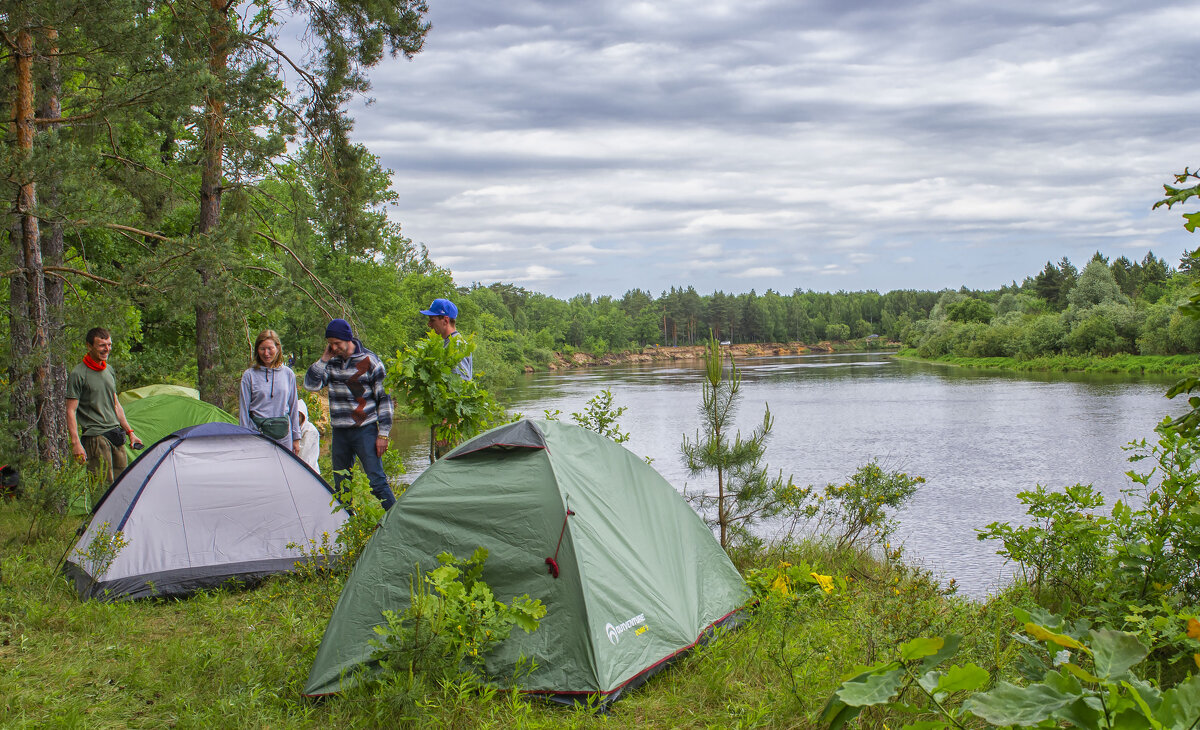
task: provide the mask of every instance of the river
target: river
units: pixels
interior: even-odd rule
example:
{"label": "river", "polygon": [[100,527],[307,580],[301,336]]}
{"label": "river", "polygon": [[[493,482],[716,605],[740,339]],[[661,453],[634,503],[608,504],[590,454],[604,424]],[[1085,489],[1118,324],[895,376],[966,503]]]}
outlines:
{"label": "river", "polygon": [[[746,433],[760,423],[766,403],[776,419],[765,463],[792,476],[799,485],[844,481],[868,459],[927,479],[899,516],[897,539],[909,559],[958,582],[962,594],[979,598],[1006,582],[1012,571],[996,553],[997,543],[977,541],[975,531],[993,521],[1022,522],[1025,514],[1015,495],[1038,484],[1054,487],[1090,482],[1111,501],[1132,484],[1124,473],[1131,468],[1122,446],[1135,439],[1153,439],[1156,422],[1187,410],[1182,398],[1170,401],[1163,394],[1172,380],[1089,375],[1034,375],[975,370],[895,359],[879,353],[748,358],[740,361],[742,402],[736,424]],[[701,361],[670,365],[634,365],[531,374],[503,395],[515,410],[539,419],[547,408],[560,410],[565,421],[603,388],[612,391],[615,405],[627,408],[618,423],[632,436],[625,445],[638,455],[652,457],[654,467],[678,488],[694,491],[715,486],[715,478],[689,476],[679,454],[683,435],[694,437],[700,423]],[[410,481],[427,463],[427,431],[399,428],[393,441],[406,451]]]}

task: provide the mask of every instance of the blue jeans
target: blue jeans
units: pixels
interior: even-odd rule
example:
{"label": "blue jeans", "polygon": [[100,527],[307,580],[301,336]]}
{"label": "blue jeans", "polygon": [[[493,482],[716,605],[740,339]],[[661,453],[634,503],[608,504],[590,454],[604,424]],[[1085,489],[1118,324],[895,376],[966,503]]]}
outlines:
{"label": "blue jeans", "polygon": [[332,429],[331,457],[336,491],[340,492],[340,484],[345,477],[335,472],[343,470],[350,471],[353,467],[356,455],[369,479],[372,493],[379,499],[386,511],[395,503],[395,497],[389,485],[383,468],[382,461],[376,450],[376,441],[378,434],[377,424],[373,423],[364,426]]}

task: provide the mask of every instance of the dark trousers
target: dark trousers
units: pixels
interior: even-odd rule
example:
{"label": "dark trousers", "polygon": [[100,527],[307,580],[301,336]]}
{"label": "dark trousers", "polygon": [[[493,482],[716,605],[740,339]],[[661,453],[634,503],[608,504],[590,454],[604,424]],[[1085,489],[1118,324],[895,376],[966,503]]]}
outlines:
{"label": "dark trousers", "polygon": [[341,482],[345,477],[336,473],[343,470],[348,471],[352,469],[356,455],[368,477],[372,493],[379,499],[386,511],[395,503],[395,497],[389,485],[383,468],[382,461],[376,450],[376,441],[378,434],[377,424],[373,423],[362,427],[332,428],[331,459],[334,472],[335,490],[340,491]]}

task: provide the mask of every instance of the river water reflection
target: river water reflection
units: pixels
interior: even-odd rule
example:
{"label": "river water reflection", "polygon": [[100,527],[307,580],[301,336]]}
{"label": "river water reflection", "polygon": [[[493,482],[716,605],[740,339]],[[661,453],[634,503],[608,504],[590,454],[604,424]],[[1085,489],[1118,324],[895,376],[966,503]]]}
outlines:
{"label": "river water reflection", "polygon": [[[871,457],[890,467],[927,479],[900,517],[899,537],[908,557],[959,583],[965,595],[981,596],[1004,582],[1006,572],[994,543],[978,542],[974,531],[995,520],[1023,521],[1024,513],[1015,495],[1040,483],[1055,488],[1080,482],[1093,484],[1111,501],[1130,483],[1124,472],[1131,468],[1121,447],[1132,440],[1152,437],[1154,425],[1166,415],[1182,413],[1187,404],[1163,397],[1171,379],[1144,380],[1094,375],[1044,376],[980,371],[893,359],[880,353],[752,358],[738,362],[743,374],[738,427],[747,432],[760,422],[765,402],[776,419],[765,462],[794,476],[797,483],[821,485],[844,480]],[[514,409],[536,419],[547,409],[560,409],[564,421],[603,388],[612,391],[615,405],[627,407],[619,423],[632,437],[625,445],[639,455],[653,457],[653,466],[678,488],[705,489],[715,480],[689,478],[678,451],[684,434],[694,436],[700,423],[701,362],[622,366],[529,375],[504,395]],[[410,480],[427,464],[427,432],[399,428],[395,438],[406,451]]]}

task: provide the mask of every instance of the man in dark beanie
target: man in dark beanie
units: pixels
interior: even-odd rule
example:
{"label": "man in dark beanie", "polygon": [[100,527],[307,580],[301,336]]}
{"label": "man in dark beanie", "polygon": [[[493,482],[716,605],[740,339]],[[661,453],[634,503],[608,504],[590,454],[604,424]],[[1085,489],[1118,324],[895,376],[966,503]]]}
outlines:
{"label": "man in dark beanie", "polygon": [[377,356],[365,348],[355,336],[350,325],[345,319],[332,319],[325,331],[327,346],[320,359],[307,369],[303,385],[308,391],[318,391],[327,386],[332,430],[331,452],[332,467],[335,472],[335,489],[339,489],[344,477],[336,472],[352,469],[356,455],[368,477],[372,492],[387,510],[396,501],[383,468],[381,457],[388,448],[388,438],[393,419],[393,403],[384,388],[385,367]]}

